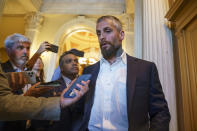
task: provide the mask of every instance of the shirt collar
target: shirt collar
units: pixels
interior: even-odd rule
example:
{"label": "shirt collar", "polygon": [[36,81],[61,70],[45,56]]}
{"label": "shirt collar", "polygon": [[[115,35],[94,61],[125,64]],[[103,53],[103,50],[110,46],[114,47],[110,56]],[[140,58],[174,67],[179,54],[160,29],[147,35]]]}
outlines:
{"label": "shirt collar", "polygon": [[10,62],[12,66],[16,73],[17,72],[21,72],[23,70],[21,69],[14,65],[14,64],[11,60]]}
{"label": "shirt collar", "polygon": [[[121,61],[125,64],[127,64],[126,53],[124,50],[122,54],[120,55],[122,56],[117,57],[116,60],[116,61],[119,60],[123,60]],[[103,55],[100,60],[100,63],[103,64],[104,62],[108,62],[104,57],[103,59]]]}
{"label": "shirt collar", "polygon": [[67,87],[69,85],[72,80],[67,77],[63,75],[61,76],[63,77],[65,84],[66,82]]}

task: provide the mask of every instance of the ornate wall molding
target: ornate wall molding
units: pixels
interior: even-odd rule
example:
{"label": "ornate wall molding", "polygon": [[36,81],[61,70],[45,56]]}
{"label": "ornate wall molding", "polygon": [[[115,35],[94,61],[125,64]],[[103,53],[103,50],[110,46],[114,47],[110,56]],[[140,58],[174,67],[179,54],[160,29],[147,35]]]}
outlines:
{"label": "ornate wall molding", "polygon": [[122,14],[124,11],[125,13],[125,1],[123,0],[92,0],[90,1],[86,0],[80,1],[82,0],[74,0],[70,1],[66,0],[61,0],[57,1],[51,0],[46,0],[48,1],[44,1],[43,5],[41,8],[41,12],[46,13],[50,13],[52,14],[57,13],[76,14],[80,15],[81,14]]}
{"label": "ornate wall molding", "polygon": [[37,10],[38,11],[39,11],[43,2],[43,0],[31,0],[31,2]]}
{"label": "ornate wall molding", "polygon": [[171,21],[168,21],[166,18],[164,24],[170,29],[172,30],[175,29],[176,23]]}
{"label": "ornate wall molding", "polygon": [[174,21],[173,20],[177,15],[179,10],[181,9],[185,2],[187,2],[187,0],[175,0],[172,5],[172,6],[169,10],[165,16],[165,17],[169,18],[170,21]]}
{"label": "ornate wall molding", "polygon": [[39,11],[42,4],[42,0],[17,0],[23,7],[27,12],[32,11]]}
{"label": "ornate wall molding", "polygon": [[34,29],[38,30],[42,25],[44,18],[40,13],[33,12],[31,12],[27,14],[26,13],[25,20],[26,27],[27,31],[29,29]]}

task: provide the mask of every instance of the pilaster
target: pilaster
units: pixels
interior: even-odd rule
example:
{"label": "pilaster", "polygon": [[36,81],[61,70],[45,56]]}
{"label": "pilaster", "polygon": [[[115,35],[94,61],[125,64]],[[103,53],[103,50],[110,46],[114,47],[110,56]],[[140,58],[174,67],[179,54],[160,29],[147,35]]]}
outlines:
{"label": "pilaster", "polygon": [[135,9],[134,24],[135,22],[134,27],[134,53],[135,57],[140,58],[142,59],[143,51],[143,0],[135,0]]}
{"label": "pilaster", "polygon": [[168,1],[166,0],[143,0],[143,59],[144,59],[155,62],[158,68],[158,70],[161,82],[165,96],[168,102],[169,109],[171,114],[171,118],[170,129],[172,131],[177,131],[177,118],[176,99],[175,81],[174,72],[174,68],[173,49],[172,36],[171,32],[166,25],[165,26],[166,21],[164,17],[169,8],[168,5]]}
{"label": "pilaster", "polygon": [[[36,44],[38,33],[39,35],[39,31],[42,25],[44,18],[40,13],[31,12],[29,13],[25,16],[25,25],[26,23],[25,30],[25,36],[27,36],[32,42],[31,50],[32,49],[33,47],[33,49],[37,47],[37,42]],[[31,51],[31,55],[32,55],[32,51]]]}

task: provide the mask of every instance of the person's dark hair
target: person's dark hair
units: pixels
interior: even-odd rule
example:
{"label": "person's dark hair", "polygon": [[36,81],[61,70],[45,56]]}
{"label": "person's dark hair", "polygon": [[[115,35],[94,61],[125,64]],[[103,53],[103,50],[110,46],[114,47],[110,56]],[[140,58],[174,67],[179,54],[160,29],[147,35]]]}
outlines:
{"label": "person's dark hair", "polygon": [[63,61],[62,61],[64,56],[70,54],[72,54],[77,56],[82,57],[84,56],[84,52],[82,51],[80,51],[76,49],[71,49],[71,50],[64,52],[60,57],[59,62],[59,66],[62,67],[63,65]]}
{"label": "person's dark hair", "polygon": [[40,74],[40,82],[44,82],[44,76],[45,78],[44,73],[44,69],[41,69]]}
{"label": "person's dark hair", "polygon": [[113,23],[118,31],[121,31],[122,29],[122,23],[121,22],[117,17],[109,15],[105,15],[107,16],[102,16],[97,19],[97,24],[104,20],[108,19],[112,20]]}
{"label": "person's dark hair", "polygon": [[63,65],[63,57],[69,54],[73,54],[74,56],[74,53],[67,51],[63,53],[60,57],[59,62],[59,66],[62,67]]}

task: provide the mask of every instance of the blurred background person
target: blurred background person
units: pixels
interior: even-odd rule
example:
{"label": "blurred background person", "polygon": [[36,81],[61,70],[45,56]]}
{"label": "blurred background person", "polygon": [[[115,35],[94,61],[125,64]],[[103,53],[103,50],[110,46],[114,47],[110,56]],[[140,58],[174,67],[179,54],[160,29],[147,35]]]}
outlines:
{"label": "blurred background person", "polygon": [[[48,92],[50,92],[48,91],[54,88],[52,87],[48,87],[46,86],[42,88],[36,88],[33,86],[32,88],[32,85],[27,85],[29,86],[25,86],[23,90],[25,96],[30,96],[39,97]],[[41,57],[38,57],[32,69],[32,72],[33,70],[36,76],[36,82],[40,82],[42,83],[46,82],[44,80],[44,65],[43,61]]]}
{"label": "blurred background person", "polygon": [[41,57],[39,57],[33,67],[32,70],[33,71],[36,73],[36,78],[37,82],[44,82],[44,65],[43,61]]}
{"label": "blurred background person", "polygon": [[[25,70],[25,66],[27,62],[29,59],[31,42],[28,38],[23,35],[16,33],[11,35],[6,38],[4,43],[5,45],[6,53],[8,54],[9,60],[6,62],[1,64],[3,72],[20,72]],[[25,130],[25,121],[17,121],[13,122],[3,122],[1,125],[2,130],[13,130],[17,129],[23,131],[21,130]],[[33,65],[36,60],[36,58],[42,54],[42,52],[46,51],[48,47],[49,48],[50,48],[50,44],[46,42],[43,42],[35,54],[33,61],[31,64]],[[12,88],[13,93],[19,95],[23,94],[23,89],[22,91],[23,86],[19,84],[20,88]],[[16,83],[18,82],[17,80]],[[13,85],[12,87],[14,87]]]}
{"label": "blurred background person", "polygon": [[[59,65],[55,70],[52,77],[51,81],[53,81],[58,80],[61,76],[61,70]],[[70,50],[65,52],[65,53],[68,52],[69,54],[69,52],[79,57],[83,57],[84,56],[84,52],[76,49],[74,48],[70,49]]]}

